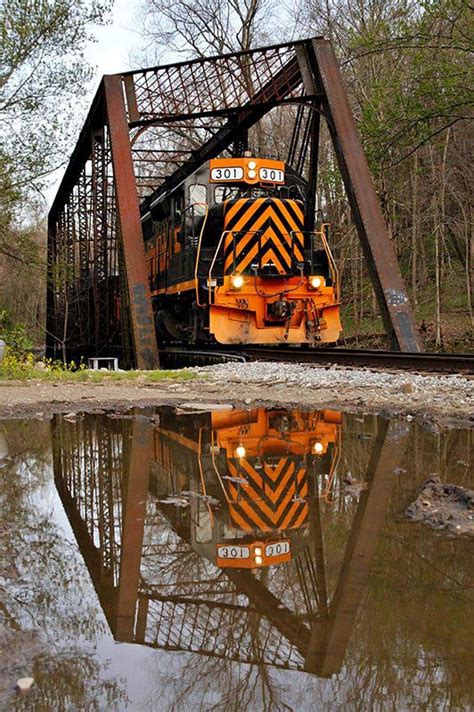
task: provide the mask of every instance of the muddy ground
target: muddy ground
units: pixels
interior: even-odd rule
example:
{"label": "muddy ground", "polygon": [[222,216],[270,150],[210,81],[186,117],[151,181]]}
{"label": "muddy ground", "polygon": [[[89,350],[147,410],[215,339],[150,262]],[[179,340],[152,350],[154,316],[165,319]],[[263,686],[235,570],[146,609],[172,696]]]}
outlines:
{"label": "muddy ground", "polygon": [[447,483],[443,483],[438,475],[432,475],[420,488],[417,499],[408,506],[405,514],[410,520],[426,524],[434,529],[443,530],[450,534],[460,534],[474,538],[474,490]]}
{"label": "muddy ground", "polygon": [[211,367],[195,369],[196,378],[186,381],[179,377],[151,383],[145,374],[137,378],[120,380],[108,379],[106,373],[101,383],[32,381],[20,382],[8,381],[0,382],[0,418],[36,417],[41,418],[60,412],[110,410],[122,411],[134,406],[142,407],[169,404],[187,407],[191,404],[205,408],[216,403],[247,407],[261,405],[285,405],[307,409],[332,408],[355,412],[375,413],[388,416],[400,415],[423,423],[425,427],[437,429],[447,427],[472,427],[474,423],[474,380],[470,377],[423,375],[333,367],[311,367],[303,365],[258,362],[249,364],[233,363]]}

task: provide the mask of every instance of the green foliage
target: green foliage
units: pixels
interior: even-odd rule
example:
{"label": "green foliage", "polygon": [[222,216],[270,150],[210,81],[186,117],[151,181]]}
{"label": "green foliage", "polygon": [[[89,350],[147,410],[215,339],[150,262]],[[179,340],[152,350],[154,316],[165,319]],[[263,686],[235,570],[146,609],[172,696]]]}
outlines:
{"label": "green foliage", "polygon": [[32,373],[34,372],[34,358],[33,354],[29,354],[23,358],[19,357],[9,346],[3,359],[0,363],[0,378],[4,380],[22,380],[30,378]]}
{"label": "green foliage", "polygon": [[[472,139],[473,72],[472,65],[474,14],[466,0],[323,0],[302,0],[308,14],[308,34],[321,34],[331,39],[340,62],[342,75],[383,211],[418,322],[424,332],[427,347],[449,350],[459,344],[465,347],[472,332],[474,283],[472,276],[472,218],[469,207],[472,203]],[[318,202],[325,212],[325,219],[334,226],[331,241],[342,279],[343,321],[345,337],[357,337],[383,331],[353,219],[348,210],[347,197],[334,169],[335,163],[327,132],[323,133],[320,149]],[[451,307],[450,295],[454,290],[461,295],[455,310]],[[436,335],[433,343],[430,330],[433,326]]]}
{"label": "green foliage", "polygon": [[197,378],[197,374],[187,369],[175,370],[137,371],[99,371],[87,369],[84,363],[77,364],[72,360],[67,366],[61,362],[43,358],[38,361],[32,353],[20,353],[12,347],[7,347],[5,357],[0,363],[0,380],[43,380],[55,382],[121,382],[134,381],[138,379],[145,384],[151,384],[165,380],[172,380],[187,381]]}
{"label": "green foliage", "polygon": [[4,0],[0,5],[0,209],[2,227],[18,221],[25,196],[43,186],[49,173],[60,164],[77,129],[78,111],[85,87],[92,76],[91,69],[84,59],[84,48],[91,39],[90,27],[105,22],[111,0],[8,0]]}
{"label": "green foliage", "polygon": [[[41,193],[52,171],[62,164],[74,141],[82,118],[80,109],[85,109],[85,95],[93,71],[84,59],[84,50],[90,39],[92,26],[105,23],[113,0],[3,0],[0,4],[0,308],[5,307],[18,314],[24,305],[31,327],[41,320],[42,300],[38,295],[38,283],[44,279],[44,255],[45,227],[43,222],[44,204]],[[28,348],[23,342],[20,348]]]}
{"label": "green foliage", "polygon": [[472,8],[458,0],[436,0],[419,3],[408,0],[399,0],[392,3],[363,4],[359,17],[354,13],[351,26],[346,31],[345,52],[350,55],[351,61],[345,70],[360,108],[360,129],[372,169],[379,175],[384,167],[395,164],[442,131],[469,116],[473,100],[472,66],[468,60],[472,49]]}
{"label": "green foliage", "polygon": [[0,336],[15,355],[21,359],[32,349],[32,342],[30,337],[27,332],[26,328],[23,324],[15,322],[6,310],[0,310]]}

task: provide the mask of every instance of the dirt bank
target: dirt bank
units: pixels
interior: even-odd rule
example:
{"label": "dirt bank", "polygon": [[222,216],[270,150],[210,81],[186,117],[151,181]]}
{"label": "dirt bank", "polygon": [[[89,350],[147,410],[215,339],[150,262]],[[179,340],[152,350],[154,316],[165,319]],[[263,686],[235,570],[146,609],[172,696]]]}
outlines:
{"label": "dirt bank", "polygon": [[62,381],[58,383],[46,381],[0,382],[0,417],[46,417],[53,413],[79,410],[89,412],[105,409],[123,410],[133,406],[197,403],[230,403],[237,406],[266,405],[292,405],[307,408],[332,408],[389,415],[401,415],[421,421],[429,426],[444,427],[471,427],[474,422],[474,381],[464,377],[405,374],[338,367],[310,367],[301,365],[258,362],[249,364],[234,363],[205,368],[195,369],[196,379],[183,381],[179,376],[152,383],[145,374],[137,378],[117,381],[105,376],[100,383]]}

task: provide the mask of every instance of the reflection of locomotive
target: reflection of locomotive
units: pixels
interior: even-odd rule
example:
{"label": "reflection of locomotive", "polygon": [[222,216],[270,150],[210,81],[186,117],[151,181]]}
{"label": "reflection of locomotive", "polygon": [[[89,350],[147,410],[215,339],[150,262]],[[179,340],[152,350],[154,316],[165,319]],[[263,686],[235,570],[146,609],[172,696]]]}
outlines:
{"label": "reflection of locomotive", "polygon": [[[156,429],[152,470],[152,489],[160,498],[174,526],[196,551],[221,567],[252,568],[289,561],[305,543],[309,526],[309,475],[316,460],[329,473],[335,456],[341,415],[335,411],[306,412],[257,409],[249,411],[223,411],[205,415],[174,418],[171,414],[164,416]],[[179,498],[184,492],[189,498],[188,506],[179,507]]]}
{"label": "reflection of locomotive", "polygon": [[239,343],[298,343],[335,342],[340,334],[337,271],[328,245],[326,225],[317,232],[307,232],[308,217],[305,213],[307,185],[298,174],[282,162],[245,155],[241,158],[215,159],[206,163],[174,190],[156,198],[152,196],[142,205],[142,222],[151,292],[157,332],[161,341]]}

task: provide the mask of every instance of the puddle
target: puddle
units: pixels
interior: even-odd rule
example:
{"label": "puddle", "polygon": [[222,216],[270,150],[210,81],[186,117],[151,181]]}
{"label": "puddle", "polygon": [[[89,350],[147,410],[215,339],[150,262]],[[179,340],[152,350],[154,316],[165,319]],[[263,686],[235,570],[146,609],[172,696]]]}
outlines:
{"label": "puddle", "polygon": [[[3,551],[0,585],[4,623],[1,633],[0,705],[9,710],[280,710],[469,709],[474,697],[474,665],[472,656],[474,584],[473,541],[406,520],[405,512],[427,478],[436,473],[442,482],[473,490],[472,431],[452,430],[440,435],[422,430],[417,424],[325,410],[311,412],[262,409],[183,413],[163,408],[130,412],[126,417],[110,414],[56,417],[51,421],[3,421],[0,427],[1,534]],[[14,694],[14,681],[27,675],[35,678],[35,685],[24,695]]]}

